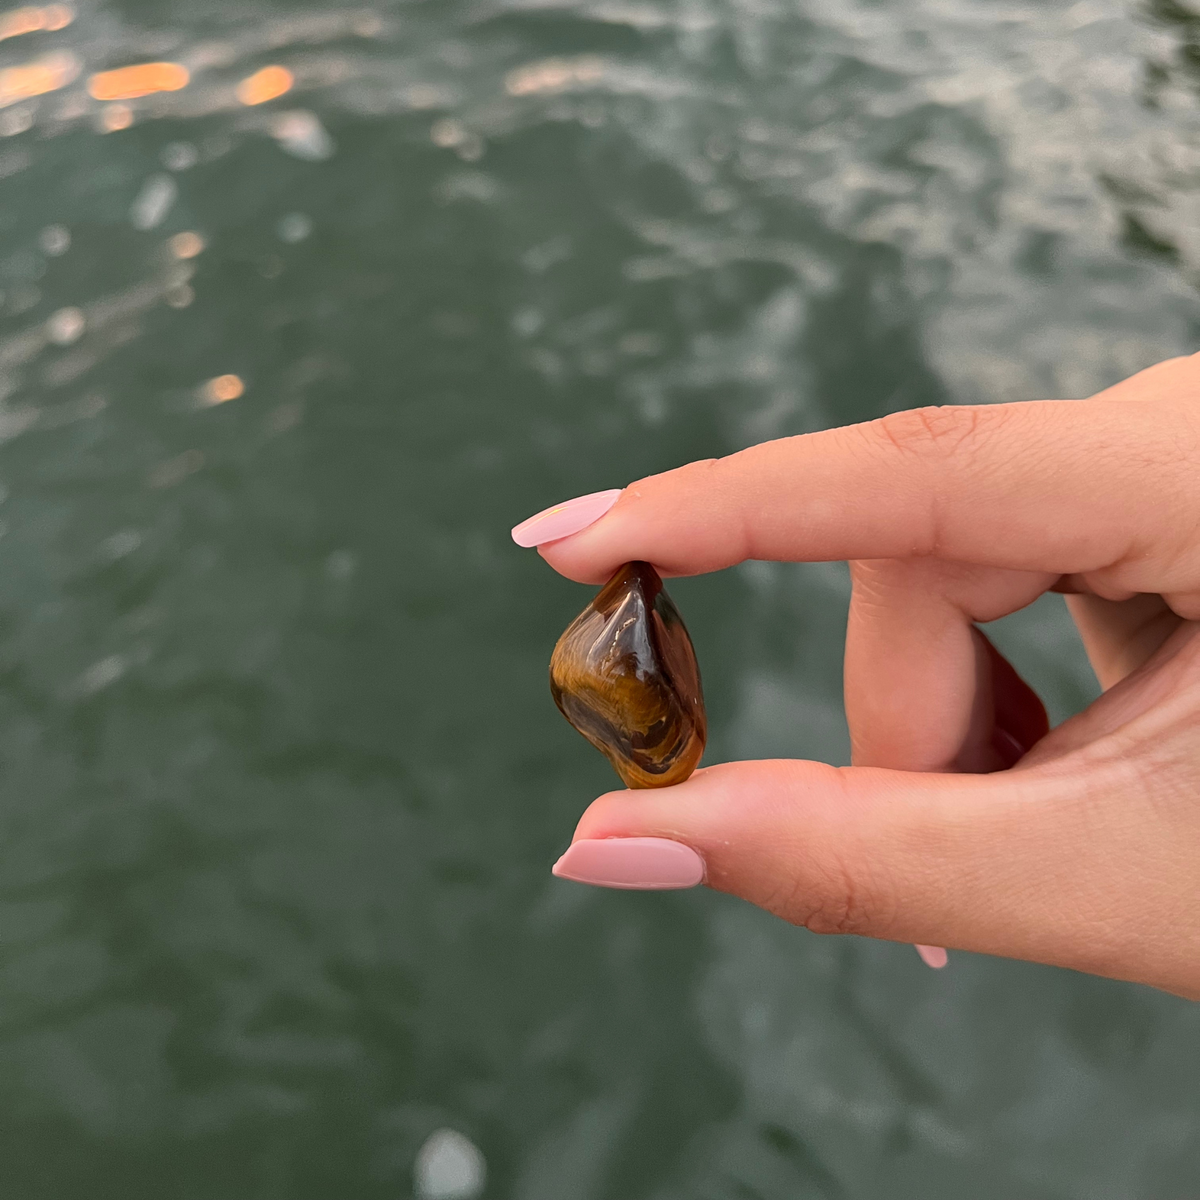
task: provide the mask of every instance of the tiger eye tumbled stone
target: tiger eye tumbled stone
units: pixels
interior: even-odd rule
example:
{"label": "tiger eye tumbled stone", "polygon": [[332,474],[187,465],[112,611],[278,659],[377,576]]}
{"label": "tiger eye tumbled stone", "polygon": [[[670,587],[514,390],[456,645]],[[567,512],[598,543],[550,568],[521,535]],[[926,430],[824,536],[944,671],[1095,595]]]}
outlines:
{"label": "tiger eye tumbled stone", "polygon": [[656,570],[645,562],[624,564],[562,635],[553,652],[549,669],[554,700],[571,725],[607,756],[626,786],[632,788],[664,787],[682,782],[693,772],[703,753],[707,730],[699,671],[690,637]]}

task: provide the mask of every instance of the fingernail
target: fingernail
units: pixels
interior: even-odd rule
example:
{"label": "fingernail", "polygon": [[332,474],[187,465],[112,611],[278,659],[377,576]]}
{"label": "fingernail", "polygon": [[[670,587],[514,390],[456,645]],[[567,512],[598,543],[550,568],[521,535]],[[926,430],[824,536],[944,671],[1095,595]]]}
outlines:
{"label": "fingernail", "polygon": [[704,863],[700,856],[688,846],[670,839],[647,837],[576,840],[552,868],[555,876],[595,886],[621,889],[658,890],[689,888],[701,883],[704,873]]}
{"label": "fingernail", "polygon": [[919,944],[914,947],[923,961],[930,967],[934,969],[940,969],[946,966],[948,962],[948,953],[944,948]]}
{"label": "fingernail", "polygon": [[612,507],[621,493],[621,489],[613,489],[577,497],[539,512],[512,529],[511,536],[517,545],[526,548],[534,547],[575,534],[596,521]]}

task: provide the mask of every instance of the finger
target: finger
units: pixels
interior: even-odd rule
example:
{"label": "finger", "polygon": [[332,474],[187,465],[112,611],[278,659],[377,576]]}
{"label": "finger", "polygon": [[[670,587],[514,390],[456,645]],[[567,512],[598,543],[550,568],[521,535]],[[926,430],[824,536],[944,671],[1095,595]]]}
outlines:
{"label": "finger", "polygon": [[[1011,767],[1047,732],[1048,722],[1042,702],[974,624],[975,620],[991,620],[1024,606],[1039,594],[1052,577],[924,559],[859,561],[851,564],[853,586],[845,659],[846,707],[854,764],[915,771],[957,771],[986,773]],[[945,948],[918,944],[916,948],[926,964],[937,969],[947,965]]]}
{"label": "finger", "polygon": [[[707,886],[736,895],[817,933],[849,933],[932,946],[947,946],[1062,965],[1184,992],[1196,983],[1163,962],[1195,962],[1200,945],[1165,954],[1163,939],[1194,936],[1162,922],[1181,874],[1193,871],[1190,855],[1159,806],[1141,802],[1131,773],[1115,758],[1100,772],[1029,770],[985,776],[931,775],[793,761],[747,762],[707,768],[675,788],[602,795],[585,813],[574,836],[581,855],[604,850],[608,839],[656,838],[684,844],[700,854]],[[1122,804],[1097,805],[1105,791],[1121,790]],[[1135,892],[1118,884],[1129,877],[1140,880]]]}
{"label": "finger", "polygon": [[1082,638],[1089,660],[1101,686],[1107,690],[1148,661],[1180,626],[1183,620],[1159,595],[1140,595],[1125,601],[1112,601],[1086,594],[1074,594],[1066,596],[1066,602]]}
{"label": "finger", "polygon": [[845,656],[845,693],[854,764],[906,770],[989,772],[1013,765],[1047,730],[1048,724],[1042,703],[976,626],[1026,606],[1055,578],[1049,575],[970,566],[933,559],[856,561],[852,566],[853,587]]}
{"label": "finger", "polygon": [[903,411],[866,424],[764,443],[723,459],[696,463],[631,484],[607,513],[587,529],[539,548],[551,565],[574,580],[600,582],[622,561],[645,559],[671,575],[717,570],[747,559],[815,561],[936,556],[957,561],[1085,577],[1097,591],[1200,593],[1200,494],[1190,447],[1200,439],[1200,405],[1159,403],[1134,404],[1102,399]]}

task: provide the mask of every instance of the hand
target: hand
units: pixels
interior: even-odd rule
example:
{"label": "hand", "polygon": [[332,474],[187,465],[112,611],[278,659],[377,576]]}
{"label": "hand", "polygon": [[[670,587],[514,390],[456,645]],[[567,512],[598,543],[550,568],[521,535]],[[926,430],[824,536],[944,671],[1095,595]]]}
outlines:
{"label": "hand", "polygon": [[[845,697],[855,765],[844,769],[807,761],[740,762],[709,767],[672,789],[604,794],[581,818],[571,852],[589,880],[621,886],[669,886],[704,881],[809,929],[960,948],[1036,961],[1143,983],[1200,1000],[1200,360],[1199,356],[1160,364],[1090,399],[906,411],[870,423],[772,442],[635,482],[595,522],[568,537],[570,521],[552,521],[540,552],[555,569],[578,582],[601,583],[625,560],[648,560],[667,576],[706,573],[750,559],[798,561],[850,560],[853,584],[845,663]],[[1048,733],[1041,702],[975,626],[1022,608],[1047,590],[1063,591],[1105,693],[1089,708]],[[659,840],[593,845],[593,840],[631,838]]]}

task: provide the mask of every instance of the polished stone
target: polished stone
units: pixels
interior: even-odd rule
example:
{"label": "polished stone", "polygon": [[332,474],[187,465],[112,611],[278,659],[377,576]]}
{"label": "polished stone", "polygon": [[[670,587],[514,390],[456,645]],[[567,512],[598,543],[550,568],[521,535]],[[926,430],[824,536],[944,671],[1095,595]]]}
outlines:
{"label": "polished stone", "polygon": [[625,563],[561,636],[552,654],[550,672],[552,695],[567,720],[608,758],[627,788],[667,787],[687,779],[699,762],[706,742],[707,727],[699,671],[690,637],[656,570],[645,562]]}

